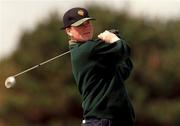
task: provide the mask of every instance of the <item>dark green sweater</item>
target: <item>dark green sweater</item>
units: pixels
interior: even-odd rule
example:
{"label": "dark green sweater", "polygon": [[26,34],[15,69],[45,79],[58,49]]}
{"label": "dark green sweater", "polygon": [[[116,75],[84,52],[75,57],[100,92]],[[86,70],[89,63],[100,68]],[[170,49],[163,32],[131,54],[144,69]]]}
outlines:
{"label": "dark green sweater", "polygon": [[121,122],[132,121],[134,118],[134,112],[131,103],[130,103],[126,89],[124,85],[124,82],[128,77],[132,69],[132,63],[130,59],[130,49],[124,40],[119,40],[114,43],[110,44],[105,43],[100,40],[93,40],[82,43],[70,44],[71,57],[72,67],[73,74],[83,101],[82,103],[83,111],[84,118],[105,118],[117,120]]}

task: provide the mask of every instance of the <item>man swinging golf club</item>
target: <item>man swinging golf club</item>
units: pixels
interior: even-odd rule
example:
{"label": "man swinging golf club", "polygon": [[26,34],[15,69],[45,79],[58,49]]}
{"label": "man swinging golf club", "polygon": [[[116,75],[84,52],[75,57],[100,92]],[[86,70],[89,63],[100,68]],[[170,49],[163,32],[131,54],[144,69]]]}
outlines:
{"label": "man swinging golf club", "polygon": [[99,34],[97,39],[93,41],[93,31],[94,29],[91,21],[95,19],[90,17],[86,9],[77,7],[69,10],[64,14],[63,18],[63,22],[64,26],[62,27],[70,38],[69,43],[70,51],[71,55],[72,71],[80,93],[82,97],[83,117],[82,126],[132,126],[134,121],[134,111],[128,96],[126,89],[124,85],[124,81],[128,78],[132,69],[132,63],[130,59],[130,49],[126,42],[117,34],[109,31],[105,31]]}

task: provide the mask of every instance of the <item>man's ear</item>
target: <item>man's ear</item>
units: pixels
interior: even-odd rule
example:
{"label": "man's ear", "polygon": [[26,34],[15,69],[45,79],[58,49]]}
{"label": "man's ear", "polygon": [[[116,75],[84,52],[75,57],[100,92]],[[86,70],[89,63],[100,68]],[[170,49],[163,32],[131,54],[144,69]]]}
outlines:
{"label": "man's ear", "polygon": [[66,28],[65,30],[68,35],[71,36],[72,36],[72,33],[70,32],[70,28]]}

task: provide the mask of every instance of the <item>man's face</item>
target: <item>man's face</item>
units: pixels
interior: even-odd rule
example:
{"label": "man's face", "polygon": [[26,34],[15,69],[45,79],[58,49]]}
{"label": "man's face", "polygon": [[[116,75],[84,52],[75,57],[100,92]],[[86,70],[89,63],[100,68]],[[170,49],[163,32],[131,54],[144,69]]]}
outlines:
{"label": "man's face", "polygon": [[71,37],[71,40],[79,41],[80,42],[84,41],[91,40],[93,36],[93,27],[91,22],[89,21],[85,21],[84,23],[79,26],[71,26],[71,27],[66,29],[67,34]]}

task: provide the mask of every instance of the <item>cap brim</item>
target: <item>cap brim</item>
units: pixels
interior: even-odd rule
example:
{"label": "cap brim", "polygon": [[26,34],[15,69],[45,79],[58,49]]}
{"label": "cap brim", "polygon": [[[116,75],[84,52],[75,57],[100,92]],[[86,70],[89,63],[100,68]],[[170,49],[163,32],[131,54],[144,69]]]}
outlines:
{"label": "cap brim", "polygon": [[81,19],[78,21],[70,25],[73,26],[78,26],[85,22],[85,21],[92,20],[96,20],[93,18],[85,18]]}

